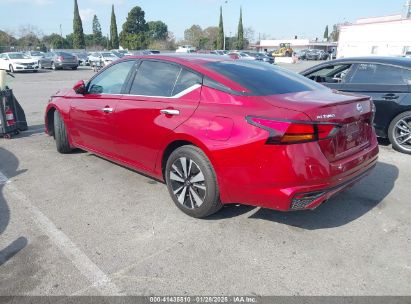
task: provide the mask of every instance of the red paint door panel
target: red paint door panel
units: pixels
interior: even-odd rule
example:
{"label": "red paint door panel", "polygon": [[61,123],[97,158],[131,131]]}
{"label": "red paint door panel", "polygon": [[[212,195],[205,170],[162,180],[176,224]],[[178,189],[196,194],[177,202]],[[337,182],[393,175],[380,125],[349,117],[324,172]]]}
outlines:
{"label": "red paint door panel", "polygon": [[200,99],[201,87],[195,88],[195,90],[180,98],[149,97],[125,95],[117,105],[115,119],[115,142],[121,154],[121,159],[126,162],[131,163],[147,171],[152,171],[162,142],[169,134],[192,115],[197,107]]}
{"label": "red paint door panel", "polygon": [[73,127],[76,131],[73,135],[72,139],[74,144],[106,155],[115,155],[117,150],[114,145],[114,130],[113,126],[116,107],[121,95],[106,95],[91,94],[72,100],[70,110],[70,117]]}

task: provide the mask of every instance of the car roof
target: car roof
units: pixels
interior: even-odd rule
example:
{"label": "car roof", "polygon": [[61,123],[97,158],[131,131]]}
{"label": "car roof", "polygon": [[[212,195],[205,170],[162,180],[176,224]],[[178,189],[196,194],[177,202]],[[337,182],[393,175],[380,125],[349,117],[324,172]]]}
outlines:
{"label": "car roof", "polygon": [[300,72],[300,74],[305,75],[326,66],[339,64],[350,63],[350,64],[355,63],[367,63],[382,64],[395,66],[402,67],[407,69],[411,69],[411,62],[410,58],[400,57],[393,57],[371,56],[365,56],[363,57],[351,57],[338,59],[329,61],[316,65],[305,70]]}
{"label": "car roof", "polygon": [[384,64],[395,65],[404,67],[411,68],[411,61],[409,58],[399,57],[393,57],[371,56],[365,56],[363,57],[352,57],[337,59],[332,61],[328,61],[328,63],[349,63],[353,62],[357,63],[361,62],[368,63],[375,63]]}
{"label": "car roof", "polygon": [[180,64],[186,67],[222,83],[232,89],[238,91],[245,90],[242,86],[235,82],[229,79],[214,71],[206,66],[207,63],[218,62],[236,62],[235,60],[227,56],[220,56],[204,54],[190,54],[172,53],[166,54],[162,54],[142,55],[138,55],[123,57],[116,62],[119,62],[134,59],[145,59],[158,60]]}

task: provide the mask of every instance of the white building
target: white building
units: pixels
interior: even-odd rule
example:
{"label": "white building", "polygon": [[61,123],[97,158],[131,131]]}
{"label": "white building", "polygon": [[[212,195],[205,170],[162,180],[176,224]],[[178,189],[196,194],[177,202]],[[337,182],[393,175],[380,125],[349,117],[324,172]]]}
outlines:
{"label": "white building", "polygon": [[407,1],[403,15],[396,15],[380,17],[359,19],[353,24],[341,26],[337,54],[337,58],[374,55],[385,56],[403,56],[407,51],[411,51],[411,1]]}

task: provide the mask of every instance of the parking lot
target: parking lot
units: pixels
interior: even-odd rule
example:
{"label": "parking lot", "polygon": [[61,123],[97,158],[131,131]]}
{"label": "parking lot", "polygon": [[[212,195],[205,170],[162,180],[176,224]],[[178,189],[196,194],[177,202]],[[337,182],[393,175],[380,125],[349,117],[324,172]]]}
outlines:
{"label": "parking lot", "polygon": [[[199,220],[188,217],[176,208],[169,195],[165,185],[86,152],[78,151],[68,155],[58,154],[53,139],[44,134],[43,113],[49,97],[60,88],[71,87],[77,80],[91,78],[93,70],[82,67],[75,71],[59,71],[43,70],[36,74],[17,74],[11,85],[17,98],[25,110],[30,129],[11,140],[0,139],[0,295],[9,295],[409,295],[411,291],[411,204],[411,167],[410,156],[393,151],[390,146],[380,145],[379,163],[371,175],[315,210],[287,213],[238,205],[227,206],[219,213],[205,220]],[[303,62],[284,66],[297,72],[319,62]]]}

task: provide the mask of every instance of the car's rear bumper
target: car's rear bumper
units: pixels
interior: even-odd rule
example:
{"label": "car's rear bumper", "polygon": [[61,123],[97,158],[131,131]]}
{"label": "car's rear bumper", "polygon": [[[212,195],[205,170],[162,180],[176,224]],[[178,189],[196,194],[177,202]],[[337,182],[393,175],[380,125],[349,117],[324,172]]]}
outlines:
{"label": "car's rear bumper", "polygon": [[78,62],[69,63],[63,62],[55,62],[55,66],[58,68],[71,68],[78,67]]}
{"label": "car's rear bumper", "polygon": [[328,161],[315,142],[302,145],[279,146],[275,147],[267,145],[263,147],[261,151],[254,153],[254,158],[244,159],[244,166],[235,168],[225,167],[219,169],[224,171],[223,188],[227,191],[230,201],[223,201],[223,203],[239,203],[284,211],[307,209],[314,209],[337,193],[350,186],[369,173],[376,164],[378,157],[378,143],[374,135],[369,146],[361,151],[343,159],[332,162]]}

